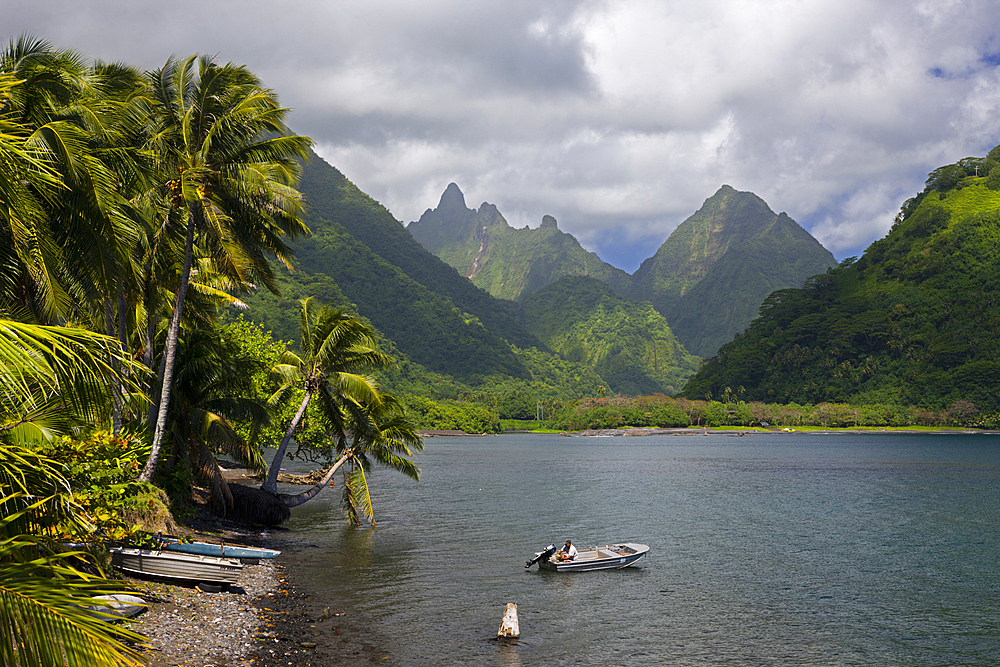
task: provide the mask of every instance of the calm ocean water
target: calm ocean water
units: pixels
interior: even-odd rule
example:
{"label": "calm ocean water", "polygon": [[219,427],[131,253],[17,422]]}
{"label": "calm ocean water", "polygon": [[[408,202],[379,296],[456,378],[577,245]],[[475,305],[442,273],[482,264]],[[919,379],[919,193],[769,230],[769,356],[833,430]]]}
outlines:
{"label": "calm ocean water", "polygon": [[[297,584],[313,589],[313,599],[372,629],[390,664],[403,665],[825,665],[997,665],[1000,651],[1000,436],[905,434],[756,434],[742,438],[722,435],[595,438],[528,435],[428,439],[418,460],[423,476],[418,484],[396,473],[378,471],[369,478],[378,524],[376,528],[346,529],[331,490],[294,511],[287,531],[271,534],[284,549]],[[630,569],[570,575],[523,569],[524,562],[544,546],[570,538],[578,545],[624,541],[650,544],[650,554]],[[506,603],[517,602],[522,639],[512,646],[493,641]]]}

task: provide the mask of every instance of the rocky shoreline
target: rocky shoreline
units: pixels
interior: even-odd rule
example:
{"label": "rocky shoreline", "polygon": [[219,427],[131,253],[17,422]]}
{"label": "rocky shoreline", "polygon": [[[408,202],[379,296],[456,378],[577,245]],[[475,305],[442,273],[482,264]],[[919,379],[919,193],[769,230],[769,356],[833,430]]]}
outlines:
{"label": "rocky shoreline", "polygon": [[129,623],[130,628],[147,638],[146,654],[151,667],[172,667],[184,665],[223,667],[277,666],[308,667],[327,665],[391,664],[387,655],[371,642],[371,633],[341,611],[320,605],[293,585],[286,566],[272,561],[261,561],[259,565],[245,565],[238,584],[223,592],[206,592],[197,588],[128,578],[133,593],[148,601],[149,609]]}
{"label": "rocky shoreline", "polygon": [[[143,598],[149,606],[145,612],[128,622],[130,629],[148,638],[145,652],[151,667],[172,667],[184,665],[203,667],[315,667],[329,665],[392,664],[368,628],[341,610],[329,607],[329,601],[315,601],[308,595],[309,583],[295,578],[295,554],[286,550],[274,560],[262,560],[257,565],[244,565],[238,583],[221,592],[207,592],[195,587],[123,577],[130,585],[131,592]],[[283,549],[281,545],[268,544],[267,534],[217,518],[203,512],[184,532],[193,539],[204,539]],[[223,468],[229,481],[248,481],[252,478],[243,467],[229,463]]]}

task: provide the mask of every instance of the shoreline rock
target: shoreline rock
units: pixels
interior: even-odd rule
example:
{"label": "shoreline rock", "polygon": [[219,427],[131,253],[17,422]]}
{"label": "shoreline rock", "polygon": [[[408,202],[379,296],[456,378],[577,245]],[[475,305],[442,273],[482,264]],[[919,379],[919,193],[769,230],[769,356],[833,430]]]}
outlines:
{"label": "shoreline rock", "polygon": [[147,637],[149,667],[173,667],[184,665],[211,667],[307,667],[325,665],[393,664],[370,629],[357,623],[345,610],[335,608],[331,600],[315,600],[304,590],[308,582],[294,582],[295,559],[284,544],[273,544],[263,532],[202,515],[187,532],[191,537],[219,539],[220,533],[229,541],[272,547],[285,550],[277,559],[244,566],[238,583],[226,591],[211,593],[194,587],[127,577],[122,577],[149,606],[147,611],[127,622],[131,629]]}

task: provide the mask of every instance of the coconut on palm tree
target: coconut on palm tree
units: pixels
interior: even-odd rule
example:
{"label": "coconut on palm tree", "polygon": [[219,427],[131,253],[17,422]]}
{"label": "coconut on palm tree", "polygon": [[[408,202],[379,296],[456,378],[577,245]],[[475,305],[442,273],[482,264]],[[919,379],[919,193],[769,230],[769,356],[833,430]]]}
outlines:
{"label": "coconut on palm tree", "polygon": [[244,281],[275,288],[267,254],[287,263],[291,251],[283,239],[308,232],[302,221],[302,195],[294,188],[300,167],[295,158],[304,158],[311,140],[289,134],[283,122],[287,110],[280,107],[274,92],[264,88],[258,78],[243,66],[219,65],[210,58],[193,56],[183,61],[171,59],[151,76],[154,126],[149,145],[158,157],[162,196],[184,224],[184,258],[165,342],[163,372],[153,433],[151,453],[139,479],[150,481],[157,465],[166,428],[178,336],[196,243],[209,254],[221,272],[242,274]]}

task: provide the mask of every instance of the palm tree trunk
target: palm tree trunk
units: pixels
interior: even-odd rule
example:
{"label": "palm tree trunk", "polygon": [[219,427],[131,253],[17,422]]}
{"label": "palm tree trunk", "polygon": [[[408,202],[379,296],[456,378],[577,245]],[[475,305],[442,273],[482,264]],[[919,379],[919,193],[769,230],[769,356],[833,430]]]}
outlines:
{"label": "palm tree trunk", "polygon": [[306,409],[311,398],[311,392],[307,390],[302,402],[297,412],[288,427],[271,463],[266,480],[262,485],[261,489],[275,495],[277,494],[277,478],[285,452],[294,432],[305,413]]}
{"label": "palm tree trunk", "polygon": [[[115,376],[110,388],[112,396],[112,429],[115,436],[120,435],[122,426],[121,417],[122,400],[121,402],[122,388],[120,374],[120,368],[115,358],[113,356],[110,361]],[[110,295],[104,298],[105,333],[108,337],[117,338],[115,327],[114,313]]]}
{"label": "palm tree trunk", "polygon": [[287,507],[291,508],[302,504],[316,496],[331,480],[338,469],[348,460],[353,456],[353,450],[348,449],[324,476],[322,480],[306,491],[295,495],[288,495],[282,494],[278,496]]}
{"label": "palm tree trunk", "polygon": [[149,457],[139,477],[139,481],[150,482],[155,473],[166,428],[167,414],[169,406],[173,370],[181,320],[193,259],[193,250],[195,223],[195,215],[193,210],[189,210],[185,247],[184,263],[180,283],[175,297],[172,315],[164,350],[164,362],[157,418]]}

